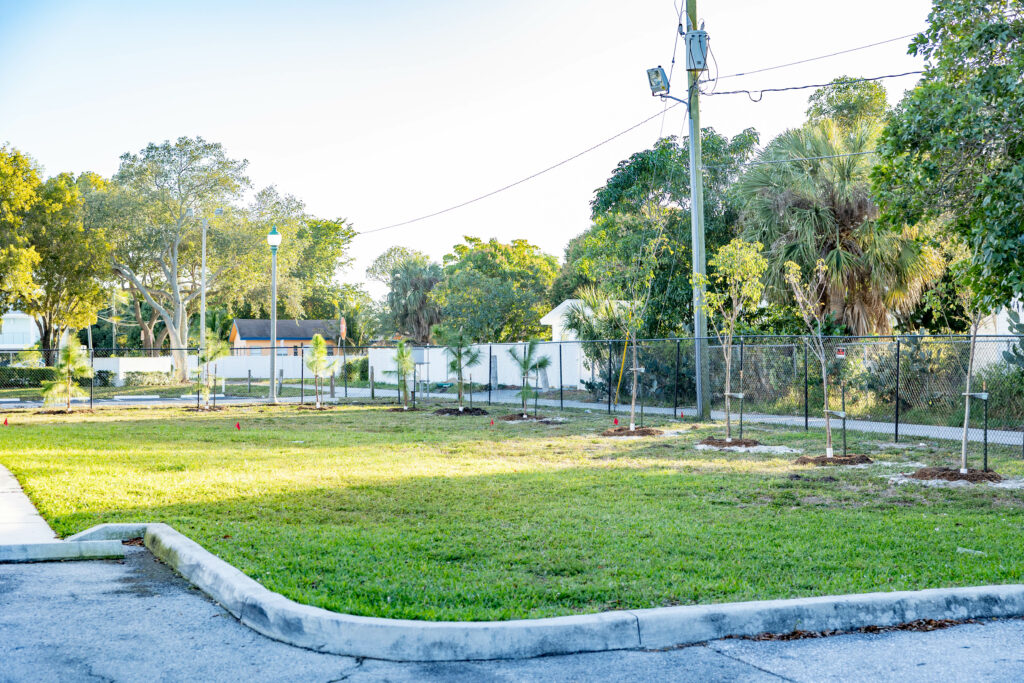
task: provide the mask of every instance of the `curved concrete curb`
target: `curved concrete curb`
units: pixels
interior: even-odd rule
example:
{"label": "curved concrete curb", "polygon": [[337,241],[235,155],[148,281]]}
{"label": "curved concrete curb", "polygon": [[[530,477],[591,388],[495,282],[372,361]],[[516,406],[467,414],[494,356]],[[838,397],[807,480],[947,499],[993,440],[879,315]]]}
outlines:
{"label": "curved concrete curb", "polygon": [[660,608],[541,619],[492,622],[433,622],[353,616],[302,605],[269,590],[165,524],[104,524],[75,535],[68,540],[121,539],[144,536],[146,547],[248,626],[273,639],[322,652],[401,661],[451,661],[481,659],[511,659],[556,654],[624,649],[653,649],[697,643],[732,636],[808,631],[849,630],[871,625],[889,626],[921,619],[956,619],[1024,616],[1024,585],[987,586]]}
{"label": "curved concrete curb", "polygon": [[122,558],[125,552],[120,540],[84,540],[76,541],[0,545],[0,563],[19,563]]}

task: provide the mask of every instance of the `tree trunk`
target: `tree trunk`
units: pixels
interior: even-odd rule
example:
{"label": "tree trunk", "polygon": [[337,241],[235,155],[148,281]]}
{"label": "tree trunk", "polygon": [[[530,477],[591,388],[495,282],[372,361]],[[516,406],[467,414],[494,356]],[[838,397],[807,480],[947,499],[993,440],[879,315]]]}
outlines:
{"label": "tree trunk", "polygon": [[972,321],[971,328],[971,335],[966,382],[964,418],[962,435],[960,473],[966,474],[968,469],[967,464],[967,451],[971,402],[973,364],[978,326],[977,317]]}
{"label": "tree trunk", "polygon": [[631,393],[630,420],[630,431],[635,431],[635,412],[639,381],[639,375],[638,354],[636,334],[635,332],[631,335],[632,347],[633,373]]}
{"label": "tree trunk", "polygon": [[727,430],[726,441],[731,443],[731,366],[732,338],[730,337],[725,340],[723,349],[725,368],[725,385],[724,398]]}
{"label": "tree trunk", "polygon": [[826,435],[826,453],[827,457],[833,457],[833,447],[831,427],[830,421],[827,370],[826,361],[824,351],[822,351],[821,358],[823,389],[824,400],[823,398]]}

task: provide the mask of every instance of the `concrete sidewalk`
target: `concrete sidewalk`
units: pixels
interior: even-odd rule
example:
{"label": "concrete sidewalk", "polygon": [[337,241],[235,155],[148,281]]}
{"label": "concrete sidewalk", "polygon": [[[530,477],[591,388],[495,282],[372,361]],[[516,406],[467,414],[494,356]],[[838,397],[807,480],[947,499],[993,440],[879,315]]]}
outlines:
{"label": "concrete sidewalk", "polygon": [[400,663],[323,654],[272,641],[245,627],[142,548],[130,548],[125,560],[0,566],[0,681],[76,680],[149,681],[392,681],[888,681],[903,683],[943,680],[1019,681],[1024,677],[1024,620],[1008,620],[969,624],[927,633],[904,631],[791,641],[724,640],[663,651],[620,651],[545,657],[525,660],[436,663]]}
{"label": "concrete sidewalk", "polygon": [[57,540],[56,535],[41,516],[21,488],[18,482],[8,470],[0,464],[0,545],[5,545],[52,542]]}

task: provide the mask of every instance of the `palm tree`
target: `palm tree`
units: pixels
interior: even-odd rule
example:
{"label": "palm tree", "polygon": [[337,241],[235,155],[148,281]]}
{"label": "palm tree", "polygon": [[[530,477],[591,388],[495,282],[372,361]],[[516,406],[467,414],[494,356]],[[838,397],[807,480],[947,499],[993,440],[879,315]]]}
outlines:
{"label": "palm tree", "polygon": [[386,372],[396,376],[403,407],[403,411],[408,409],[408,377],[414,371],[415,365],[411,348],[403,339],[397,342],[395,353],[395,370]]}
{"label": "palm tree", "polygon": [[522,416],[527,418],[527,401],[531,393],[528,383],[529,373],[535,373],[535,383],[539,383],[539,372],[548,368],[551,363],[550,356],[538,356],[539,343],[536,339],[526,342],[521,356],[515,347],[509,348],[508,353],[520,370],[522,381],[522,385],[520,393],[523,410]]}
{"label": "palm tree", "polygon": [[60,350],[57,363],[55,380],[43,381],[44,404],[54,406],[62,400],[66,401],[66,411],[71,412],[71,398],[77,396],[85,396],[84,392],[77,383],[77,379],[93,377],[93,370],[87,358],[78,344],[69,344]]}
{"label": "palm tree", "polygon": [[391,273],[390,290],[387,296],[387,304],[392,323],[399,334],[407,334],[417,343],[429,343],[431,327],[440,321],[440,314],[436,304],[432,303],[428,294],[442,278],[441,267],[434,263],[411,260],[400,265]]}
{"label": "palm tree", "polygon": [[744,201],[743,239],[765,243],[769,267],[766,274],[769,294],[781,301],[792,298],[785,279],[785,263],[792,260],[806,272],[814,271],[818,259],[826,263],[829,280],[819,302],[827,312],[857,335],[891,332],[890,312],[904,313],[914,306],[929,283],[942,274],[942,260],[935,250],[925,245],[917,228],[891,229],[878,223],[878,209],[870,194],[870,173],[874,163],[872,154],[882,126],[876,121],[863,121],[845,128],[827,119],[781,133],[761,154],[757,161],[770,162],[798,158],[807,161],[753,164],[737,183],[737,191]]}
{"label": "palm tree", "polygon": [[323,377],[333,374],[338,361],[328,359],[326,341],[320,334],[316,334],[312,337],[310,352],[306,361],[306,366],[314,376],[315,398],[315,408],[320,409],[322,402]]}
{"label": "palm tree", "polygon": [[209,371],[209,364],[229,355],[231,350],[229,344],[225,341],[212,336],[207,341],[207,348],[200,353],[197,364],[201,365],[195,371],[197,375],[196,389],[203,399],[204,407],[209,408],[211,390],[213,386],[213,379]]}
{"label": "palm tree", "polygon": [[464,391],[464,370],[478,363],[481,355],[481,349],[473,347],[471,338],[461,331],[457,332],[435,325],[432,331],[433,336],[444,346],[449,359],[448,370],[456,376],[457,380],[459,411],[463,411]]}

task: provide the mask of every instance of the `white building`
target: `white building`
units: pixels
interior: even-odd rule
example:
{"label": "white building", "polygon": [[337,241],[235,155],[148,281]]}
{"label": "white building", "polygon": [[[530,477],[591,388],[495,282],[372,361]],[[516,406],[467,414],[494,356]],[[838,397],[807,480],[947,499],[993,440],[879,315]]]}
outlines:
{"label": "white building", "polygon": [[12,311],[0,317],[0,351],[20,351],[30,347],[37,343],[40,337],[34,319],[30,316],[18,311]]}

